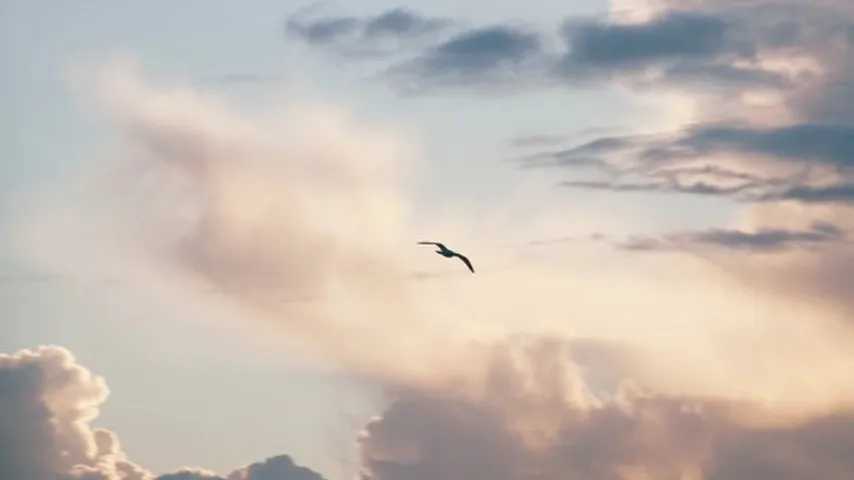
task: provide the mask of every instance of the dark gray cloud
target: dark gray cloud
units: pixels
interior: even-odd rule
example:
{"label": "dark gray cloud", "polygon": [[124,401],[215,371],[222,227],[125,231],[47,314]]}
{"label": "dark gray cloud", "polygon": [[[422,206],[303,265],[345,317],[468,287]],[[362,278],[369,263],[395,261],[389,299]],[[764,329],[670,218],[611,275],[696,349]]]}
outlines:
{"label": "dark gray cloud", "polygon": [[854,127],[844,125],[796,124],[774,128],[757,128],[742,126],[713,125],[693,127],[674,135],[654,137],[646,136],[603,137],[572,148],[548,153],[553,158],[562,159],[590,155],[604,155],[637,149],[639,158],[649,163],[660,163],[667,161],[683,159],[692,160],[698,157],[724,152],[736,152],[748,154],[759,154],[799,162],[818,162],[845,167],[854,165]]}
{"label": "dark gray cloud", "polygon": [[[366,55],[385,55],[394,53],[402,47],[401,42],[411,41],[439,32],[452,24],[451,20],[425,16],[404,8],[395,8],[374,16],[367,17],[333,16],[308,17],[299,13],[289,18],[286,23],[286,32],[289,36],[303,41],[312,46],[324,48],[351,58],[359,58]],[[391,46],[387,41],[395,41]]]}
{"label": "dark gray cloud", "polygon": [[506,25],[500,25],[465,31],[429,49],[413,59],[392,67],[387,73],[391,80],[406,89],[415,91],[426,90],[439,86],[450,87],[465,87],[507,84],[517,86],[524,81],[521,77],[531,80],[536,69],[535,63],[541,56],[541,40],[537,34]]}
{"label": "dark gray cloud", "polygon": [[375,17],[365,20],[364,27],[364,34],[367,36],[375,36],[390,35],[402,37],[415,35],[419,35],[436,31],[450,25],[450,21],[445,19],[426,17],[409,10],[402,8],[396,8],[383,13]]}
{"label": "dark gray cloud", "polygon": [[794,248],[813,248],[837,243],[846,240],[846,233],[834,225],[817,221],[810,229],[798,230],[768,228],[749,231],[716,228],[696,231],[674,233],[659,237],[634,237],[616,244],[619,248],[638,251],[657,251],[680,250],[691,251],[710,247],[720,249],[753,252],[777,252]]}
{"label": "dark gray cloud", "polygon": [[644,183],[636,182],[621,182],[579,180],[559,182],[562,187],[619,192],[646,192],[669,193],[681,193],[701,195],[723,196],[734,195],[755,188],[751,183],[728,187],[718,186],[700,181],[685,184],[673,181],[648,182]]}
{"label": "dark gray cloud", "polygon": [[708,127],[696,129],[674,143],[672,147],[676,150],[681,150],[693,155],[698,155],[729,150],[747,153],[755,153],[804,162],[813,161],[842,166],[854,166],[854,127],[843,125],[799,124],[785,127],[764,129],[741,127]]}
{"label": "dark gray cloud", "polygon": [[[727,95],[758,87],[789,93],[788,101],[825,114],[842,108],[847,114],[854,114],[844,103],[823,104],[820,100],[833,81],[836,99],[850,94],[851,62],[844,59],[850,49],[851,16],[828,2],[811,5],[785,0],[774,0],[763,2],[693,2],[688,5],[674,2],[656,16],[642,22],[626,23],[612,20],[566,19],[558,30],[563,46],[552,50],[532,40],[540,35],[521,31],[507,23],[497,27],[475,27],[458,33],[456,40],[431,35],[459,22],[423,16],[405,9],[394,9],[372,17],[330,16],[308,18],[300,13],[288,19],[287,32],[315,46],[325,47],[350,58],[383,57],[406,50],[416,59],[395,60],[390,68],[383,68],[393,82],[400,82],[404,72],[410,89],[426,90],[447,87],[495,85],[497,78],[492,68],[482,68],[501,60],[515,64],[511,74],[501,78],[503,87],[518,90],[613,79],[639,86],[670,87],[707,94]],[[787,73],[761,61],[770,55],[809,58],[820,64],[835,62],[834,68],[819,72]],[[406,47],[380,48],[375,41],[383,36],[400,40],[421,38],[426,41]],[[466,48],[465,56],[457,48]]]}
{"label": "dark gray cloud", "polygon": [[850,204],[854,203],[854,183],[844,183],[820,187],[808,186],[797,186],[782,191],[782,192],[770,194],[762,198],[762,200],[770,201],[777,200],[789,200],[798,201],[806,203],[829,203]]}
{"label": "dark gray cloud", "polygon": [[659,69],[659,81],[705,87],[728,88],[756,85],[784,87],[786,81],[775,73],[748,66],[734,67],[731,61],[750,57],[754,50],[751,41],[728,35],[730,27],[727,21],[712,15],[688,13],[672,13],[653,19],[646,23],[630,25],[595,21],[570,21],[563,29],[567,51],[548,51],[537,33],[523,31],[508,25],[472,29],[423,52],[413,61],[398,65],[389,70],[396,80],[404,72],[408,81],[417,83],[422,90],[437,87],[494,84],[498,82],[494,71],[500,64],[504,69],[503,83],[519,88],[554,86],[562,83],[597,79],[603,76],[633,76],[654,66]]}
{"label": "dark gray cloud", "polygon": [[795,74],[784,72],[758,61],[771,55],[796,55],[817,59],[821,63],[828,61],[826,51],[832,50],[850,22],[833,7],[826,5],[807,5],[786,0],[758,2],[660,2],[666,7],[656,16],[643,22],[631,23],[568,21],[562,32],[567,44],[567,51],[556,70],[567,80],[600,79],[603,75],[641,85],[676,87],[698,93],[728,94],[755,87],[788,92],[820,80],[821,75]]}
{"label": "dark gray cloud", "polygon": [[360,24],[359,19],[352,17],[335,17],[333,18],[325,18],[303,23],[296,20],[292,19],[287,22],[286,27],[288,33],[299,37],[311,44],[326,44],[346,35],[353,33],[359,28]]}
{"label": "dark gray cloud", "polygon": [[[675,134],[642,136],[604,137],[569,148],[539,152],[520,159],[520,164],[526,168],[547,167],[593,167],[607,175],[607,179],[577,179],[559,182],[564,187],[622,192],[680,193],[731,197],[739,201],[762,202],[785,200],[813,203],[850,203],[854,197],[854,189],[850,180],[854,180],[854,127],[843,125],[797,124],[774,128],[758,128],[743,126],[714,125],[694,127]],[[781,166],[796,167],[796,173],[755,173],[716,165],[716,155],[735,154],[744,160],[744,168],[749,168],[752,156],[779,161]],[[845,181],[816,186],[810,182],[808,173],[815,165],[834,169]]]}
{"label": "dark gray cloud", "polygon": [[702,14],[680,12],[669,13],[643,24],[618,24],[604,23],[568,24],[563,31],[571,48],[567,60],[571,65],[579,64],[600,65],[622,65],[666,59],[674,59],[702,57],[706,58],[716,56],[725,49],[727,24],[719,18]]}

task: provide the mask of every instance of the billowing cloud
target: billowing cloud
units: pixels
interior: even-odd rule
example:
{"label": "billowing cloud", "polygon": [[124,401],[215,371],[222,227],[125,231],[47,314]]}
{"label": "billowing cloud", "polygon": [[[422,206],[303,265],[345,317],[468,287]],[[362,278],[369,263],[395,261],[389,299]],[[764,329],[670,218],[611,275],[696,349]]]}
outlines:
{"label": "billowing cloud", "polygon": [[582,478],[593,480],[670,478],[749,480],[787,478],[819,478],[842,479],[854,472],[854,463],[846,452],[854,446],[854,413],[844,412],[797,422],[774,422],[759,406],[710,398],[670,396],[646,392],[625,382],[609,394],[594,394],[574,359],[572,350],[552,341],[536,340],[497,347],[484,384],[474,391],[403,392],[382,415],[367,425],[360,439],[364,478],[379,480],[477,479]]}
{"label": "billowing cloud", "polygon": [[286,455],[274,457],[236,470],[226,477],[199,468],[186,468],[174,473],[157,476],[129,460],[120,445],[116,434],[106,429],[92,427],[91,422],[96,419],[109,391],[104,380],[79,364],[69,350],[56,346],[41,346],[11,354],[0,354],[0,445],[0,477],[5,479],[56,480],[324,480],[318,473],[296,464]]}
{"label": "billowing cloud", "polygon": [[282,455],[266,459],[262,462],[258,462],[237,470],[228,476],[226,480],[325,480],[319,474],[305,467],[300,466],[294,463],[290,457],[286,455]]}
{"label": "billowing cloud", "polygon": [[[616,349],[588,342],[572,344],[554,338],[520,338],[480,347],[488,359],[481,374],[435,388],[394,386],[390,406],[378,417],[369,422],[358,440],[362,463],[362,478],[381,480],[426,480],[436,478],[499,479],[515,480],[534,477],[546,480],[578,476],[594,480],[655,478],[740,479],[815,478],[844,479],[854,471],[850,451],[854,446],[854,413],[844,410],[796,420],[778,417],[758,404],[705,397],[676,396],[648,391],[634,384],[629,376],[632,361]],[[282,455],[240,468],[224,476],[196,467],[156,476],[127,460],[113,433],[89,426],[106,396],[104,381],[76,363],[69,352],[59,347],[41,347],[0,356],[0,374],[4,446],[0,469],[5,478],[113,480],[320,480],[322,476]]]}
{"label": "billowing cloud", "polygon": [[226,479],[212,472],[196,468],[183,468],[174,473],[171,473],[158,476],[156,480],[226,480]]}
{"label": "billowing cloud", "polygon": [[109,394],[105,382],[77,363],[71,353],[60,347],[46,346],[10,354],[0,354],[0,441],[4,446],[0,455],[0,477],[12,479],[51,479],[62,474],[71,479],[128,480],[146,480],[151,477],[147,472],[128,460],[121,449],[115,436],[107,430],[94,428],[89,424],[98,414],[98,409]]}

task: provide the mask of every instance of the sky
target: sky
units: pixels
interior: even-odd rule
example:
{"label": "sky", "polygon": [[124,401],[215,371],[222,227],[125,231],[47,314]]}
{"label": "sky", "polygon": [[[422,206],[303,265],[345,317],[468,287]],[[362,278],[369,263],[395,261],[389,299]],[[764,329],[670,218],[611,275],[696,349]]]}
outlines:
{"label": "sky", "polygon": [[[252,1],[50,2],[0,1],[0,136],[0,446],[0,478],[27,480],[385,480],[486,479],[693,480],[850,479],[854,473],[854,302],[850,285],[854,259],[854,8],[848,0],[600,0],[517,2],[332,2]],[[419,241],[439,241],[468,256],[476,270],[438,254]]]}

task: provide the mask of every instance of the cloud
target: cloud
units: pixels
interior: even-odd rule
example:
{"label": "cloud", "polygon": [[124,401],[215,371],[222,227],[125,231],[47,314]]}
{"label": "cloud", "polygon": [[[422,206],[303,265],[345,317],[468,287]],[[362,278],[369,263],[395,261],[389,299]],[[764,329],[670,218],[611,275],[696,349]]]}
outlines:
{"label": "cloud", "polygon": [[649,237],[636,237],[618,244],[619,247],[631,250],[693,250],[711,247],[728,250],[736,250],[752,252],[777,252],[792,248],[811,248],[830,245],[845,240],[845,233],[833,225],[818,223],[808,230],[792,230],[776,228],[765,228],[750,232],[740,230],[715,228],[700,231],[672,233],[661,238]]}
{"label": "cloud", "polygon": [[311,470],[297,465],[285,454],[238,469],[224,478],[204,469],[185,468],[173,473],[156,476],[129,460],[120,445],[117,436],[109,430],[91,427],[109,393],[104,380],[79,364],[69,350],[56,346],[42,346],[10,354],[0,353],[0,445],[0,477],[5,479],[60,480],[323,480],[322,476]]}
{"label": "cloud", "polygon": [[763,199],[765,200],[790,200],[807,203],[832,203],[849,204],[854,203],[854,184],[850,183],[843,183],[833,185],[817,187],[809,186],[800,186],[789,188],[778,193],[770,194]]}
{"label": "cloud", "polygon": [[658,478],[682,478],[744,480],[787,478],[846,478],[854,468],[854,463],[847,453],[854,444],[854,416],[849,410],[792,423],[776,423],[769,420],[757,405],[699,397],[681,397],[650,393],[624,382],[611,396],[593,397],[568,350],[549,340],[507,345],[497,349],[484,385],[473,394],[456,391],[430,392],[407,392],[400,394],[383,415],[370,422],[359,439],[365,478],[375,480],[427,480],[436,478],[507,479],[539,478],[545,480],[575,477],[596,480]]}
{"label": "cloud", "polygon": [[197,468],[183,468],[174,473],[164,474],[157,477],[156,480],[228,480],[213,472]]}
{"label": "cloud", "polygon": [[816,162],[843,167],[848,166],[854,153],[854,128],[843,125],[796,124],[772,128],[763,128],[715,125],[693,126],[675,135],[604,137],[571,148],[548,153],[549,157],[561,159],[591,155],[602,155],[637,150],[637,158],[648,163],[658,163],[677,160],[693,160],[699,157],[730,152],[761,155],[796,162]]}
{"label": "cloud", "polygon": [[281,455],[275,457],[269,458],[262,462],[257,462],[231,473],[226,480],[325,480],[319,474],[307,468],[295,464],[289,456],[285,455]]}
{"label": "cloud", "polygon": [[597,66],[624,65],[638,62],[701,57],[714,57],[724,50],[727,24],[717,17],[693,13],[677,12],[670,13],[642,24],[624,24],[590,23],[576,25],[570,24],[565,27],[564,32],[571,49],[567,59],[570,64],[584,64]]}
{"label": "cloud", "polygon": [[[323,105],[286,101],[262,115],[237,114],[212,94],[185,87],[159,87],[146,80],[131,63],[118,62],[85,71],[86,85],[95,85],[96,98],[119,137],[120,149],[108,175],[81,173],[80,190],[34,200],[16,233],[22,253],[48,269],[76,276],[111,276],[154,295],[159,301],[185,303],[188,295],[203,303],[213,301],[198,292],[214,290],[223,303],[211,311],[239,309],[242,319],[251,318],[248,336],[262,329],[307,357],[323,356],[322,363],[373,377],[432,377],[434,368],[426,361],[434,341],[464,351],[443,322],[436,322],[429,312],[448,308],[446,303],[433,304],[437,289],[420,287],[415,298],[413,273],[419,271],[418,259],[427,257],[421,249],[400,247],[414,245],[406,199],[400,189],[415,149],[393,129],[358,121],[339,109]],[[388,337],[408,339],[389,345]],[[102,194],[116,201],[101,202]]]}
{"label": "cloud", "polygon": [[478,28],[463,32],[438,45],[434,46],[413,59],[392,67],[387,73],[394,82],[405,85],[409,89],[420,91],[441,86],[470,88],[474,85],[480,86],[519,82],[522,77],[531,79],[536,68],[536,63],[541,52],[541,42],[537,34],[506,25]]}
{"label": "cloud", "polygon": [[426,16],[405,8],[394,8],[374,16],[364,17],[342,16],[323,16],[311,15],[306,12],[300,12],[290,17],[286,23],[286,32],[290,37],[298,39],[313,47],[322,49],[351,59],[392,55],[406,49],[407,44],[414,47],[426,38],[430,37],[449,27],[453,23],[446,19]]}
{"label": "cloud", "polygon": [[31,350],[23,350],[13,354],[0,354],[0,441],[4,446],[0,455],[0,478],[45,479],[63,475],[70,479],[145,480],[151,478],[147,472],[128,460],[121,449],[115,436],[109,430],[92,428],[90,423],[98,414],[98,409],[109,393],[104,380],[78,364],[70,352],[60,347],[44,346]]}
{"label": "cloud", "polygon": [[[141,288],[174,288],[177,304],[211,301],[188,294],[187,284],[211,286],[243,307],[239,319],[278,341],[306,344],[349,373],[420,399],[448,399],[427,413],[438,417],[448,404],[462,412],[445,423],[464,422],[470,415],[484,418],[476,427],[503,434],[491,417],[513,424],[513,433],[532,443],[543,429],[571,403],[575,413],[607,400],[608,386],[633,376],[682,396],[699,391],[733,397],[788,399],[809,413],[850,400],[851,385],[844,384],[851,356],[827,337],[825,316],[794,314],[786,298],[742,298],[746,290],[722,288],[720,279],[690,262],[671,262],[661,256],[644,269],[621,252],[609,256],[585,251],[543,261],[531,260],[529,251],[493,254],[486,229],[470,240],[487,271],[474,282],[450,272],[443,279],[412,287],[409,257],[397,256],[416,237],[397,207],[407,200],[397,192],[397,168],[405,157],[383,133],[332,111],[317,109],[287,111],[278,119],[239,115],[214,98],[187,89],[152,85],[131,69],[114,66],[98,73],[96,83],[122,141],[119,172],[108,176],[110,190],[91,188],[96,200],[75,212],[71,196],[60,195],[62,208],[48,211],[47,226],[74,226],[70,231],[34,229],[26,246],[37,246],[87,267],[91,259],[114,258],[100,243],[114,238],[138,250],[139,259],[122,276],[152,270]],[[482,413],[477,386],[506,376],[501,368],[491,376],[482,374],[490,352],[469,345],[474,338],[483,343],[521,330],[628,340],[643,352],[627,371],[600,373],[604,379],[589,379],[587,374],[618,363],[611,354],[601,354],[607,361],[556,363],[552,354],[539,355],[524,378],[543,376],[554,370],[570,377],[556,393],[532,393],[535,402],[518,407],[519,412],[544,412],[542,418],[506,412],[513,401],[494,389],[497,403]],[[73,229],[103,217],[105,224],[82,235]],[[698,173],[726,177],[739,175],[710,170]],[[88,249],[68,250],[80,237]],[[453,384],[474,385],[458,395]],[[653,362],[655,373],[636,373]],[[585,472],[593,466],[573,465],[567,468]],[[759,318],[754,312],[767,310],[777,314]],[[788,231],[805,231],[805,227],[782,225]],[[439,233],[461,235],[452,226]],[[610,151],[606,141],[593,150]],[[822,365],[822,375],[816,377],[814,365]],[[527,444],[519,446],[522,455],[529,455]],[[517,382],[503,388],[512,395]],[[562,398],[552,404],[538,398]],[[437,272],[433,262],[423,271]],[[584,373],[584,382],[570,379]]]}
{"label": "cloud", "polygon": [[607,180],[567,180],[559,183],[564,187],[624,192],[683,193],[727,197],[748,202],[766,202],[784,200],[817,203],[850,202],[846,180],[854,176],[851,161],[854,156],[854,129],[843,125],[797,124],[772,128],[712,125],[691,127],[679,133],[641,136],[603,137],[574,147],[536,153],[520,159],[524,167],[568,167],[592,166],[611,177]]}
{"label": "cloud", "polygon": [[689,155],[698,155],[721,150],[733,150],[745,153],[754,153],[803,162],[815,161],[843,167],[854,165],[854,127],[843,125],[829,125],[800,124],[770,129],[737,128],[727,127],[711,127],[697,129],[675,142],[672,148],[677,149],[684,147]]}
{"label": "cloud", "polygon": [[[367,57],[391,61],[379,68],[379,76],[406,93],[466,88],[470,92],[482,91],[485,86],[494,87],[488,91],[521,91],[582,84],[593,85],[607,79],[626,86],[682,92],[706,97],[702,107],[720,111],[723,116],[735,106],[744,107],[757,100],[787,94],[787,109],[799,104],[815,111],[811,120],[854,115],[844,103],[826,102],[827,98],[843,99],[850,93],[846,77],[852,73],[850,31],[853,13],[838,0],[806,5],[788,0],[765,2],[694,2],[687,4],[665,1],[655,2],[656,7],[627,20],[616,13],[605,19],[566,18],[556,30],[560,45],[555,48],[549,40],[553,32],[528,31],[505,23],[495,26],[481,26],[458,31],[453,39],[435,34],[458,22],[422,16],[408,10],[394,9],[373,17],[330,16],[310,18],[302,12],[290,18],[287,31],[311,45],[354,59]],[[453,51],[462,42],[475,46],[479,54],[459,55]],[[414,58],[390,58],[402,52],[410,52]],[[503,65],[499,76],[493,67],[500,61]],[[382,46],[381,38],[396,40]]]}
{"label": "cloud", "polygon": [[364,35],[371,37],[385,35],[405,36],[418,35],[432,32],[448,26],[449,21],[442,19],[425,17],[409,10],[402,8],[396,8],[366,20],[364,28]]}

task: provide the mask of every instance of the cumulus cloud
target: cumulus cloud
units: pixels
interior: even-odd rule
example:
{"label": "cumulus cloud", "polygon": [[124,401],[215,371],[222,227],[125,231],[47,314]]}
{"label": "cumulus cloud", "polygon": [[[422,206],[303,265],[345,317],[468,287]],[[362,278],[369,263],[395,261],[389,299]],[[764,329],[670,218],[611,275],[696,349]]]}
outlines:
{"label": "cumulus cloud", "polygon": [[116,434],[103,428],[94,428],[91,424],[96,418],[109,393],[105,380],[78,363],[70,351],[59,346],[42,346],[10,354],[0,354],[0,445],[0,477],[5,479],[50,480],[323,480],[322,476],[307,468],[297,465],[285,454],[235,470],[226,477],[199,468],[185,468],[173,473],[157,476],[129,460],[120,445]]}
{"label": "cumulus cloud", "polygon": [[771,423],[758,406],[703,397],[679,397],[649,393],[625,383],[610,395],[593,396],[572,356],[572,351],[546,339],[497,347],[487,380],[476,393],[455,391],[402,393],[382,415],[369,423],[359,439],[365,478],[379,480],[477,479],[572,478],[629,480],[651,478],[732,479],[821,478],[842,479],[854,472],[854,463],[846,452],[854,445],[854,418],[849,411],[795,423]]}
{"label": "cumulus cloud", "polygon": [[158,476],[156,480],[227,480],[213,472],[197,468],[183,468],[174,473],[165,474]]}
{"label": "cumulus cloud", "polygon": [[[795,425],[763,425],[756,407],[706,398],[673,397],[648,393],[625,384],[609,396],[595,397],[572,359],[572,350],[546,340],[496,349],[487,382],[475,394],[456,392],[406,392],[366,428],[360,440],[365,478],[377,479],[482,478],[570,478],[609,479],[668,478],[773,478],[774,472],[787,471],[797,464],[799,475],[842,479],[854,467],[841,448],[813,458],[812,453],[827,441],[849,446],[853,439],[850,419],[845,416],[822,418]],[[744,445],[759,439],[751,448],[754,456],[738,455],[733,443]]]}
{"label": "cumulus cloud", "polygon": [[[519,337],[496,344],[482,344],[478,347],[487,360],[479,374],[430,388],[402,384],[390,388],[391,404],[381,415],[368,423],[358,440],[363,478],[381,480],[425,480],[437,478],[506,479],[583,477],[593,479],[687,478],[706,479],[848,478],[854,469],[849,452],[854,446],[854,413],[847,410],[795,420],[773,416],[760,405],[721,399],[660,394],[638,387],[627,375],[632,361],[619,348],[588,342],[572,343],[550,338]],[[40,347],[0,356],[0,397],[5,448],[0,456],[0,472],[7,478],[84,480],[323,480],[321,476],[283,454],[240,468],[224,476],[194,467],[156,476],[127,460],[112,432],[90,427],[107,393],[103,380],[76,363],[71,353],[60,347]],[[616,381],[600,382],[616,373]]]}
{"label": "cumulus cloud", "polygon": [[228,476],[226,480],[323,480],[323,477],[308,468],[296,465],[290,457],[286,455],[269,458],[262,462],[258,462],[237,470]]}
{"label": "cumulus cloud", "polygon": [[94,428],[89,424],[98,414],[99,408],[109,394],[105,381],[77,363],[70,352],[60,347],[45,346],[30,350],[23,350],[13,354],[0,354],[0,437],[4,446],[0,455],[0,477],[12,479],[47,479],[62,475],[69,479],[130,480],[145,480],[151,478],[148,473],[127,459],[114,435],[107,430]]}

